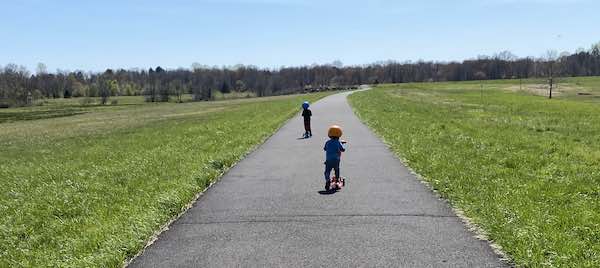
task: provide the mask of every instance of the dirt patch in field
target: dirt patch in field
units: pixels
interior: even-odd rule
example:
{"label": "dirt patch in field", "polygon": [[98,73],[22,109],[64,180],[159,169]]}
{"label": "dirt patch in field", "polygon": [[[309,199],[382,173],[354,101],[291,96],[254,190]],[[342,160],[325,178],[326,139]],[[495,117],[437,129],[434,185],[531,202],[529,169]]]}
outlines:
{"label": "dirt patch in field", "polygon": [[[549,84],[523,84],[522,86],[516,85],[511,86],[506,89],[514,92],[527,92],[535,95],[544,96],[548,96],[549,92]],[[570,84],[555,84],[552,92],[553,96],[558,96],[566,94],[590,93],[585,88],[578,86]]]}
{"label": "dirt patch in field", "polygon": [[212,108],[199,111],[183,113],[179,113],[167,114],[161,116],[163,117],[169,118],[172,117],[184,117],[198,115],[225,110],[226,107],[216,107]]}

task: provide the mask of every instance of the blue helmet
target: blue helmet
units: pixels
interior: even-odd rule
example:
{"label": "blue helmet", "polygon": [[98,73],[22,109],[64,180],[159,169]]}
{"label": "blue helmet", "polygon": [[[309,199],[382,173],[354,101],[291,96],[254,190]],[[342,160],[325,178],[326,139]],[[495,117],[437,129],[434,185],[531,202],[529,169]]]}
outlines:
{"label": "blue helmet", "polygon": [[305,109],[307,109],[309,106],[310,105],[308,101],[306,101],[302,104],[302,108]]}

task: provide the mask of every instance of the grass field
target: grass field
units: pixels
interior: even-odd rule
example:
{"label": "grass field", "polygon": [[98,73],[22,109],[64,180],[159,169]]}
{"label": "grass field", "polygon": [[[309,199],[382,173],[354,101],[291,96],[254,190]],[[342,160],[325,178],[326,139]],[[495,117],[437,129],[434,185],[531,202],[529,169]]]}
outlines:
{"label": "grass field", "polygon": [[[144,97],[140,96],[119,96],[115,97],[110,97],[106,105],[100,105],[100,98],[96,97],[85,98],[87,97],[71,98],[43,99],[35,101],[36,105],[32,106],[7,109],[0,109],[0,123],[11,122],[26,120],[44,119],[48,118],[61,117],[86,113],[97,110],[111,110],[120,109],[136,105],[149,105],[154,103],[148,103],[144,101]],[[232,100],[257,97],[254,93],[246,92],[235,92],[224,94],[217,91],[213,93],[213,100],[221,101],[228,100]],[[192,102],[192,94],[185,94],[181,98],[182,102]],[[173,103],[177,102],[177,98],[173,97],[169,101]]]}
{"label": "grass field", "polygon": [[[376,89],[351,95],[350,100],[357,114],[388,143],[399,156],[445,198],[462,211],[522,267],[600,267],[600,105],[595,96],[600,93],[600,77],[563,79],[559,87],[566,90],[551,101],[528,90],[518,91],[519,80],[452,83],[421,83],[380,86]],[[537,87],[540,83],[534,80],[525,80],[526,86]],[[576,95],[579,91],[588,92],[593,95]]]}
{"label": "grass field", "polygon": [[0,267],[120,267],[123,261],[137,253],[156,230],[184,209],[195,196],[253,147],[271,134],[286,120],[299,111],[300,103],[305,99],[313,101],[329,93],[180,104],[171,103],[144,104],[141,97],[120,97],[118,105],[98,106],[82,106],[75,100],[57,100],[44,106],[0,110],[0,226]]}

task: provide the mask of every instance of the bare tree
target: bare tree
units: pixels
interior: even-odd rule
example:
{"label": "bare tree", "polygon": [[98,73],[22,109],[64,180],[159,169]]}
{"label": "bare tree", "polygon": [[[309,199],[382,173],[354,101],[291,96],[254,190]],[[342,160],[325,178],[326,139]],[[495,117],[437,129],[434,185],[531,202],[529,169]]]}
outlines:
{"label": "bare tree", "polygon": [[554,78],[555,67],[556,61],[558,57],[558,54],[556,50],[548,50],[545,55],[545,59],[547,62],[548,66],[548,70],[547,75],[548,73],[549,93],[549,99],[553,98],[552,97],[552,93],[554,84],[555,83]]}
{"label": "bare tree", "polygon": [[170,86],[169,86],[174,93],[177,98],[177,102],[180,103],[182,103],[182,95],[184,94],[185,90],[185,86],[180,79],[176,79],[171,82],[170,81]]}
{"label": "bare tree", "polygon": [[47,71],[47,67],[43,62],[42,64],[41,62],[37,64],[36,73],[38,75],[44,75],[48,73]]}

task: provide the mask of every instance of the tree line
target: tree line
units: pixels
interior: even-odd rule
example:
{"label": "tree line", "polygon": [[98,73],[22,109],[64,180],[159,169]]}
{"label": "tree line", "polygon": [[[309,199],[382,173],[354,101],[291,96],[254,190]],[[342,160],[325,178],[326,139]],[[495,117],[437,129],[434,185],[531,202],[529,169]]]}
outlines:
{"label": "tree line", "polygon": [[401,63],[392,61],[376,63],[362,66],[343,66],[339,61],[331,64],[296,67],[286,67],[275,70],[240,65],[230,68],[209,67],[195,64],[189,70],[184,68],[169,70],[158,67],[146,70],[132,69],[107,70],[99,73],[76,71],[59,71],[49,74],[44,64],[39,64],[34,75],[25,68],[12,63],[0,68],[0,107],[20,106],[32,104],[34,100],[45,98],[99,97],[104,105],[111,96],[128,96],[141,95],[149,102],[164,102],[174,98],[180,102],[183,94],[191,94],[194,101],[212,100],[215,92],[226,94],[232,92],[248,92],[260,96],[279,95],[365,84],[478,80],[539,77],[592,76],[600,75],[600,42],[587,50],[581,49],[574,53],[561,53],[549,52],[543,57],[537,58],[529,57],[519,58],[507,51],[491,56],[484,56],[459,62],[444,62],[422,61]]}

